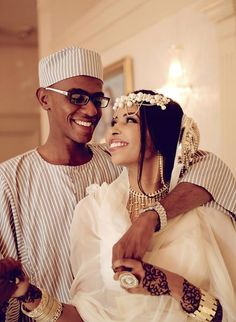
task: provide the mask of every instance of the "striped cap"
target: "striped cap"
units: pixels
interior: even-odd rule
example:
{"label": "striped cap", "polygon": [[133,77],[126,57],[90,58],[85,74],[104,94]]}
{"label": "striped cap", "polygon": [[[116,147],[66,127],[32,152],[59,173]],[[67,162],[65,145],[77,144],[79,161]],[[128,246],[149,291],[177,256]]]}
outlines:
{"label": "striped cap", "polygon": [[78,76],[88,76],[97,78],[103,81],[103,68],[100,55],[97,52],[83,48],[75,47],[71,47],[69,48],[65,48],[59,51],[41,59],[39,63],[39,81],[40,87],[47,87],[60,81],[71,77]]}

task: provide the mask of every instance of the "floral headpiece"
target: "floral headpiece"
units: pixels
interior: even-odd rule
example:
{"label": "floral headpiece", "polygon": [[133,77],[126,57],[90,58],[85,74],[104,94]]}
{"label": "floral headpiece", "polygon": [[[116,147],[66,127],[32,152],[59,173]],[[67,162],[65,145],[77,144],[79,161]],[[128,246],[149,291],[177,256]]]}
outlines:
{"label": "floral headpiece", "polygon": [[138,92],[137,94],[133,93],[128,94],[127,96],[123,96],[116,98],[115,103],[113,107],[114,110],[125,107],[125,106],[130,107],[135,104],[139,107],[142,105],[147,106],[157,105],[161,107],[162,111],[166,109],[166,105],[171,101],[170,99],[161,94],[157,94],[153,95],[144,93],[142,92]]}

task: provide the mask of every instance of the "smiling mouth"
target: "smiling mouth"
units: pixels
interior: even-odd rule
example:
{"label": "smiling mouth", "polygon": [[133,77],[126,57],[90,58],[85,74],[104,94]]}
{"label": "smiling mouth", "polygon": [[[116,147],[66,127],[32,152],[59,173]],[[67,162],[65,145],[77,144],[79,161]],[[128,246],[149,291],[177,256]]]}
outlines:
{"label": "smiling mouth", "polygon": [[124,142],[112,142],[109,146],[109,148],[112,148],[110,149],[118,147],[123,147],[128,145],[128,143]]}
{"label": "smiling mouth", "polygon": [[74,119],[73,121],[78,125],[86,127],[91,127],[93,124],[93,122],[86,121],[76,120]]}

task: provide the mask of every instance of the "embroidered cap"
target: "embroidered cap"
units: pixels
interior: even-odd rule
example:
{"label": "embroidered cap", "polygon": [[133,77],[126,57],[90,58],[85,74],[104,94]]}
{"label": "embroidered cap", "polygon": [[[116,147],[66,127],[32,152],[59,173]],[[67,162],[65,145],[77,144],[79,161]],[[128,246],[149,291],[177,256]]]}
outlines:
{"label": "embroidered cap", "polygon": [[41,59],[39,63],[39,81],[40,87],[47,87],[60,81],[71,77],[78,76],[88,76],[97,78],[103,81],[103,68],[101,60],[101,56],[96,52],[88,49],[77,47],[68,47],[70,48],[65,48],[59,51]]}

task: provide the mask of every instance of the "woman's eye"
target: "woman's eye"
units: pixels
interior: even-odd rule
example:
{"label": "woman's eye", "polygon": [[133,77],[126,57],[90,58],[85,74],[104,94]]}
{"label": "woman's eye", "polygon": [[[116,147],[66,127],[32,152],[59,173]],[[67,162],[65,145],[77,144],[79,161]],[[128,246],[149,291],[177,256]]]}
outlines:
{"label": "woman's eye", "polygon": [[126,122],[127,123],[137,123],[137,119],[133,117],[127,117]]}

